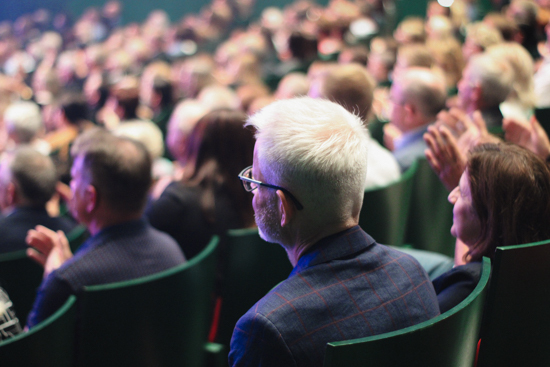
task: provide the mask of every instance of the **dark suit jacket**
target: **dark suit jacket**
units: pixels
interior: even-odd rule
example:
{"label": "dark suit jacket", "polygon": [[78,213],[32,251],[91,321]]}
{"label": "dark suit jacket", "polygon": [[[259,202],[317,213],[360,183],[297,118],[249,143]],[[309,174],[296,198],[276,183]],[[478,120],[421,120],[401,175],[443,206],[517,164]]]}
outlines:
{"label": "dark suit jacket", "polygon": [[233,334],[229,359],[230,366],[322,366],[324,357],[326,342],[354,339],[387,332],[410,326],[429,319],[439,314],[437,299],[430,280],[418,262],[408,255],[377,243],[359,227],[355,227],[321,240],[303,255],[289,277],[258,302],[238,321]]}
{"label": "dark suit jacket", "polygon": [[0,253],[10,252],[27,249],[25,238],[29,229],[33,229],[38,225],[42,225],[55,231],[60,230],[67,233],[75,227],[76,223],[70,219],[59,217],[50,217],[44,208],[17,208],[7,216],[0,219]]}
{"label": "dark suit jacket", "polygon": [[477,285],[481,276],[482,264],[481,262],[474,262],[459,266],[458,266],[434,279],[433,283],[437,296],[440,308],[440,312],[445,312],[457,305],[469,295]]}
{"label": "dark suit jacket", "polygon": [[144,219],[137,221],[133,221],[106,228],[88,239],[79,249],[73,258],[64,263],[61,267],[50,273],[40,286],[31,312],[28,317],[27,324],[31,328],[45,319],[61,307],[71,294],[78,294],[85,286],[111,283],[138,278],[159,272],[181,264],[185,259],[177,243],[169,236],[151,227]]}

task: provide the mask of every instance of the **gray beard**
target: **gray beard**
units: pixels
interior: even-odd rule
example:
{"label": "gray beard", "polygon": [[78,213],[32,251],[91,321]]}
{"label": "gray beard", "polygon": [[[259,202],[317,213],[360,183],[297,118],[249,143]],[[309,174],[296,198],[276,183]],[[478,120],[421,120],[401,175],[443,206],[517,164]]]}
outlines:
{"label": "gray beard", "polygon": [[270,196],[264,207],[260,210],[255,212],[255,220],[259,230],[260,237],[266,241],[271,243],[275,243],[283,245],[284,241],[284,237],[282,233],[282,228],[280,225],[280,220],[277,208],[277,200],[275,195]]}

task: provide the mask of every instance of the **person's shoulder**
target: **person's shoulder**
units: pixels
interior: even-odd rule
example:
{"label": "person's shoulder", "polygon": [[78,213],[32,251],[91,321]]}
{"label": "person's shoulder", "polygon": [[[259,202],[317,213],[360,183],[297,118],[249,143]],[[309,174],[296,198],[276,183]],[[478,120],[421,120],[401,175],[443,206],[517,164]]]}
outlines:
{"label": "person's shoulder", "polygon": [[436,290],[441,287],[446,287],[450,284],[461,282],[472,282],[476,284],[479,280],[481,276],[482,266],[482,262],[471,262],[463,265],[457,266],[433,280],[433,283],[436,288]]}
{"label": "person's shoulder", "polygon": [[181,202],[179,203],[185,203],[191,201],[198,201],[198,197],[199,189],[195,187],[191,187],[186,185],[181,182],[177,181],[173,181],[168,185],[162,193],[159,199]]}

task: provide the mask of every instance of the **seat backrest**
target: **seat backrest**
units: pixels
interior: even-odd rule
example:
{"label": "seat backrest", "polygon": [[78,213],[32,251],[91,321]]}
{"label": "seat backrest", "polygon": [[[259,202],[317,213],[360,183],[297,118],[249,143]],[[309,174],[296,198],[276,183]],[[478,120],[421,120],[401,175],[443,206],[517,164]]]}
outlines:
{"label": "seat backrest", "polygon": [[110,284],[85,287],[84,291],[78,295],[79,315],[77,326],[77,366],[183,366],[196,367],[201,366],[204,358],[203,347],[206,342],[211,313],[212,298],[214,286],[218,245],[218,237],[214,237],[210,244],[202,252],[186,263],[157,274],[133,280]]}
{"label": "seat backrest", "polygon": [[454,258],[455,238],[449,233],[453,223],[453,207],[447,200],[449,193],[429,165],[428,161],[424,158],[418,160],[418,166],[414,182],[412,194],[412,199],[408,219],[407,232],[405,238],[406,243],[412,244],[414,248],[437,252]]}
{"label": "seat backrest", "polygon": [[73,365],[74,343],[74,331],[76,315],[76,300],[75,296],[71,296],[62,307],[51,316],[25,333],[20,334],[0,343],[0,360],[3,366],[50,367],[69,367]]}
{"label": "seat backrest", "polygon": [[477,286],[469,296],[454,308],[432,319],[410,327],[392,332],[364,338],[327,344],[324,363],[324,367],[337,366],[356,367],[360,366],[379,367],[392,367],[396,366],[419,367],[471,367],[474,361],[483,311],[483,308],[491,267],[489,258],[484,258],[481,278]]}
{"label": "seat backrest", "polygon": [[402,176],[399,180],[387,186],[366,190],[364,194],[363,205],[360,213],[359,224],[362,228],[378,242],[389,245],[400,246],[404,245],[404,239],[412,193],[413,183],[417,168],[417,162],[415,162]]}
{"label": "seat backrest", "polygon": [[488,295],[482,328],[478,367],[497,366],[550,366],[550,254],[550,240],[540,242],[516,246],[497,248],[495,254],[492,277]]}
{"label": "seat backrest", "polygon": [[285,250],[279,245],[267,242],[260,238],[257,228],[251,229],[230,230],[227,236],[227,240],[222,259],[223,276],[221,293],[222,299],[218,328],[215,341],[228,347],[234,327],[239,318],[245,314],[250,308],[276,285],[287,278],[292,269]]}
{"label": "seat backrest", "polygon": [[16,314],[22,324],[25,324],[27,316],[31,309],[35,299],[37,290],[43,278],[43,268],[32,260],[27,257],[25,250],[0,254],[0,285],[5,289],[13,303]]}

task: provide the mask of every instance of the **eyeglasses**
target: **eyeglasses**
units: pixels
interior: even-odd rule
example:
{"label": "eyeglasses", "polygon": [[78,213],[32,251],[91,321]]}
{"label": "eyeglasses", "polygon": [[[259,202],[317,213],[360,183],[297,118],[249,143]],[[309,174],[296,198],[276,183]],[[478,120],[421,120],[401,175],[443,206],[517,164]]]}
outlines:
{"label": "eyeglasses", "polygon": [[251,192],[257,188],[258,186],[262,186],[267,187],[273,189],[280,190],[287,195],[293,201],[295,205],[298,210],[302,210],[304,208],[297,199],[286,189],[275,185],[267,184],[257,180],[252,179],[252,165],[242,170],[238,176],[241,181],[244,188],[247,192]]}

